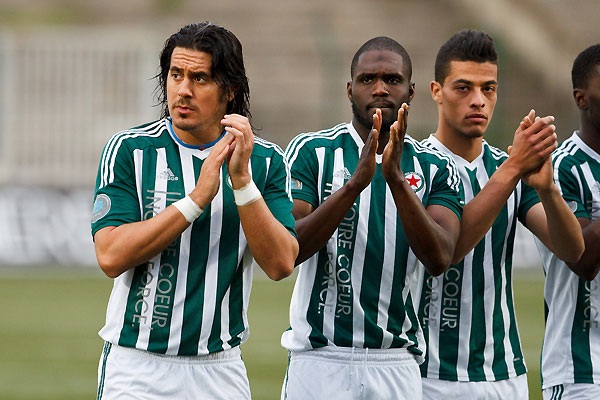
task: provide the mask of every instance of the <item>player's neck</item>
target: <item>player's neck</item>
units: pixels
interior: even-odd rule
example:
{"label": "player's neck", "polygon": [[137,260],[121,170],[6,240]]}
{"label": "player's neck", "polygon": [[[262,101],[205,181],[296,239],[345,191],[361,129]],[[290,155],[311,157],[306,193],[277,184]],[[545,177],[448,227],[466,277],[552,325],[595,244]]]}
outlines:
{"label": "player's neck", "polygon": [[173,131],[177,136],[180,140],[189,145],[196,146],[200,146],[208,144],[213,142],[218,139],[221,135],[223,131],[223,126],[219,124],[220,125],[214,125],[208,128],[203,129],[199,128],[191,130],[186,130],[178,128],[173,123],[172,125]]}
{"label": "player's neck", "polygon": [[[364,143],[366,143],[368,137],[370,133],[371,129],[364,126],[357,121],[355,117],[354,119],[353,117],[352,124],[354,128]],[[382,154],[385,147],[389,139],[389,130],[380,132],[377,151],[377,154]]]}
{"label": "player's neck", "polygon": [[482,149],[482,136],[474,137],[469,137],[446,125],[440,123],[434,135],[443,145],[455,154],[467,161],[471,162],[481,155]]}
{"label": "player's neck", "polygon": [[597,129],[592,122],[588,119],[582,117],[580,123],[579,135],[582,140],[591,148],[597,153],[600,154],[600,129]]}

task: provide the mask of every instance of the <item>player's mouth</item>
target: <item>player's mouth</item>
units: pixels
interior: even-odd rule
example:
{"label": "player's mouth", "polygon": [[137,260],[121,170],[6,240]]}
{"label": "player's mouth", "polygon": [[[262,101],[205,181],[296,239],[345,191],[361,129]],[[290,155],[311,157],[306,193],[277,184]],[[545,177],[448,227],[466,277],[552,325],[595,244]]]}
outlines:
{"label": "player's mouth", "polygon": [[392,102],[386,101],[381,101],[377,102],[374,102],[367,105],[368,109],[378,109],[376,108],[383,109],[389,109],[394,107],[394,105]]}
{"label": "player's mouth", "polygon": [[488,119],[486,115],[481,113],[475,113],[467,115],[466,119],[467,119],[470,121],[477,123],[485,123]]}

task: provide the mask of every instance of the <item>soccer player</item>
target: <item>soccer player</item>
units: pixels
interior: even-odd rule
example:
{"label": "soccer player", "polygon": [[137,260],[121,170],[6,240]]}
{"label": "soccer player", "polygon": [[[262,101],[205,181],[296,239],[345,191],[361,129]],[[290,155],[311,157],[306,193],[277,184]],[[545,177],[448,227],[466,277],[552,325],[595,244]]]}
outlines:
{"label": "soccer player", "polygon": [[421,143],[446,153],[453,158],[458,168],[465,192],[465,205],[453,263],[443,275],[436,277],[424,271],[418,309],[428,347],[426,360],[421,366],[424,399],[528,399],[528,393],[525,365],[518,335],[513,303],[512,284],[512,256],[517,219],[565,260],[576,262],[583,250],[583,240],[576,220],[552,180],[550,153],[557,147],[552,117],[536,118],[533,110],[523,119],[515,133],[510,156],[485,142],[483,136],[493,113],[497,97],[497,56],[493,40],[485,33],[466,29],[454,35],[439,50],[435,65],[435,79],[430,85],[432,97],[438,107],[438,126],[436,132]]}
{"label": "soccer player", "polygon": [[114,135],[104,148],[97,178],[92,228],[99,265],[108,276],[115,279],[107,310],[106,323],[99,334],[106,342],[99,366],[98,399],[129,398],[160,399],[250,399],[250,389],[238,346],[248,338],[247,310],[251,285],[253,257],[270,278],[277,280],[288,276],[293,269],[298,247],[294,229],[288,171],[281,151],[276,145],[254,137],[248,118],[249,95],[240,42],[230,31],[218,26],[206,22],[186,26],[168,38],[160,55],[160,72],[157,77],[164,118]]}
{"label": "soccer player", "polygon": [[414,94],[411,60],[405,49],[398,42],[386,37],[377,37],[364,43],[353,57],[347,91],[353,114],[352,121],[319,132],[302,134],[291,141],[286,151],[292,173],[294,210],[300,247],[297,263],[302,262],[292,297],[290,313],[291,328],[282,335],[282,345],[290,351],[289,365],[282,389],[282,399],[420,399],[421,387],[418,365],[425,351],[422,334],[413,304],[412,294],[418,257],[433,276],[441,273],[449,266],[458,234],[462,207],[459,178],[452,162],[447,156],[423,146],[406,134],[408,105]]}
{"label": "soccer player", "polygon": [[568,203],[578,220],[585,240],[585,251],[578,263],[566,263],[561,260],[546,247],[538,243],[546,275],[545,290],[545,305],[546,327],[541,360],[543,399],[600,399],[600,278],[598,274],[600,267],[600,160],[600,43],[581,52],[575,60],[572,69],[573,96],[580,113],[580,128],[554,152],[554,178],[564,198]]}

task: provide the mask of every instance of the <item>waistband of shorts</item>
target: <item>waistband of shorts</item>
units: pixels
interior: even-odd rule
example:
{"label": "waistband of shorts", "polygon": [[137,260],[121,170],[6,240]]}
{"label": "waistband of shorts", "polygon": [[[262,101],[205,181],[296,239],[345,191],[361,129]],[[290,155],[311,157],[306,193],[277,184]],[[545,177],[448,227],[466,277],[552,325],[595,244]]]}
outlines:
{"label": "waistband of shorts", "polygon": [[159,360],[165,362],[180,364],[210,364],[227,362],[241,360],[241,351],[239,346],[214,353],[203,355],[186,356],[168,355],[161,354],[139,349],[127,347],[111,344],[111,348],[110,352],[114,354],[126,354],[137,357],[141,359],[150,359]]}
{"label": "waistband of shorts", "polygon": [[416,356],[405,348],[380,349],[370,348],[356,348],[344,347],[326,346],[320,348],[303,351],[290,351],[291,358],[302,359],[302,358],[315,359],[324,359],[332,361],[357,362],[371,362],[375,363],[386,362],[412,362],[417,363]]}

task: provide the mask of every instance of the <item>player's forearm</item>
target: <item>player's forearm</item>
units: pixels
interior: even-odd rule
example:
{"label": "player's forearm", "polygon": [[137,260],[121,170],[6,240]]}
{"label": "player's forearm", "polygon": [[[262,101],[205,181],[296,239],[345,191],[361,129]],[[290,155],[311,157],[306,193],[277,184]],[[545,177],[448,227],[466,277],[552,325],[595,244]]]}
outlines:
{"label": "player's forearm", "polygon": [[238,207],[240,219],[250,250],[257,263],[272,280],[279,280],[288,276],[293,272],[294,262],[298,253],[298,244],[296,239],[271,213],[263,199],[262,198],[249,204]]}
{"label": "player's forearm", "polygon": [[539,196],[545,211],[547,222],[547,229],[552,250],[559,258],[566,262],[573,263],[577,262],[583,253],[585,248],[585,244],[580,225],[576,218],[562,197],[557,187],[554,185],[545,190],[536,190]]}
{"label": "player's forearm", "polygon": [[497,170],[479,193],[470,201],[464,207],[460,227],[460,234],[452,260],[453,265],[460,262],[481,240],[489,230],[494,222],[518,183],[520,178],[517,169],[513,168],[505,161]]}
{"label": "player's forearm", "polygon": [[412,250],[431,275],[436,276],[444,272],[450,264],[454,253],[457,235],[453,236],[435,221],[405,180],[404,182],[388,183],[408,242]]}
{"label": "player's forearm", "polygon": [[162,212],[147,220],[114,227],[106,227],[98,231],[94,236],[96,255],[100,266],[107,276],[114,278],[131,268],[135,267],[148,261],[166,248],[190,225],[179,211],[172,204]]}
{"label": "player's forearm", "polygon": [[[577,263],[567,263],[573,272],[583,279],[588,280],[593,280],[597,275],[600,270],[600,246],[597,245],[600,243],[600,219],[589,223],[589,220],[585,220],[587,225],[580,223],[585,244],[585,250]],[[582,218],[578,219],[581,223]]]}
{"label": "player's forearm", "polygon": [[334,193],[321,204],[311,213],[303,218],[297,219],[295,228],[298,236],[299,252],[296,262],[296,266],[309,258],[325,245],[337,228],[353,205],[362,190],[357,187],[349,180],[344,186]]}

